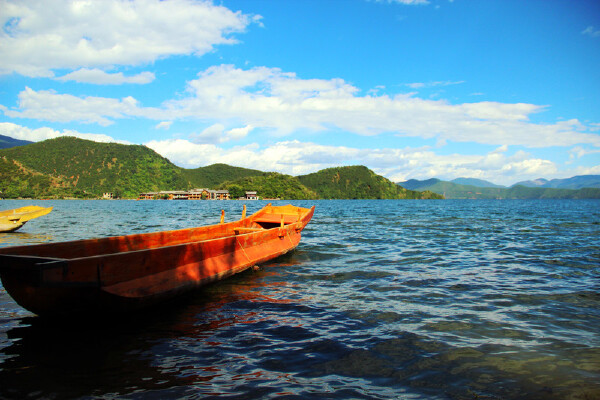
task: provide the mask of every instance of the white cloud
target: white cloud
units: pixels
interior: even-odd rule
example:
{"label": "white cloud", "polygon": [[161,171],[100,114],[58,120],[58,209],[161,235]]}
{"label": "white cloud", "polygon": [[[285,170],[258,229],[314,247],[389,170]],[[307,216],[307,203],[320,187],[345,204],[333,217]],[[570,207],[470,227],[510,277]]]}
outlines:
{"label": "white cloud", "polygon": [[162,129],[166,130],[170,129],[171,126],[173,121],[163,121],[159,123],[155,126],[155,129]]}
{"label": "white cloud", "polygon": [[586,149],[581,146],[577,146],[569,150],[569,155],[571,160],[575,159],[576,158],[578,159],[591,154],[596,154],[600,153],[600,150],[592,150]]}
{"label": "white cloud", "polygon": [[424,82],[408,83],[404,85],[408,87],[414,89],[429,88],[433,87],[446,86],[461,84],[465,82],[466,81],[433,81],[435,82],[430,82],[422,83]]}
{"label": "white cloud", "polygon": [[[552,161],[540,159],[528,159],[516,162],[504,164],[500,171],[504,176],[519,177],[527,176],[527,180],[539,178],[541,176],[553,176],[558,172],[558,168]],[[523,180],[521,178],[514,180]]]}
{"label": "white cloud", "polygon": [[579,166],[574,169],[567,172],[568,173],[563,173],[561,177],[564,178],[581,175],[600,175],[600,165],[596,165],[589,167]]}
{"label": "white cloud", "polygon": [[208,127],[198,134],[194,134],[190,135],[193,143],[198,144],[217,144],[221,142],[221,138],[223,134],[225,127],[221,124],[215,124],[209,127]]}
{"label": "white cloud", "polygon": [[581,34],[587,35],[594,38],[599,37],[600,37],[600,30],[596,30],[594,26],[588,26],[586,29],[581,32]]}
{"label": "white cloud", "polygon": [[230,140],[240,140],[246,137],[254,128],[253,126],[249,125],[247,125],[247,126],[239,128],[234,128],[227,131],[225,133],[229,141]]}
{"label": "white cloud", "polygon": [[136,116],[148,116],[151,114],[160,119],[160,111],[147,108],[143,109],[138,106],[137,100],[129,96],[122,99],[116,99],[90,96],[84,97],[79,97],[68,94],[58,94],[53,91],[37,91],[27,88],[19,94],[19,107],[22,111],[15,110],[0,106],[6,116],[14,118],[30,118],[47,121],[62,122],[79,121],[85,123],[95,123],[105,126],[112,124],[114,119]]}
{"label": "white cloud", "polygon": [[218,147],[212,144],[199,144],[193,143],[187,140],[179,139],[172,139],[160,141],[151,141],[144,144],[168,159],[175,164],[183,167],[192,168],[209,165],[216,162],[214,160],[222,158],[224,151]]}
{"label": "white cloud", "polygon": [[484,155],[463,155],[459,154],[439,155],[427,150],[405,154],[409,161],[408,167],[401,166],[379,171],[395,181],[404,181],[410,179],[426,179],[434,177],[445,180],[451,180],[458,177],[465,177],[482,179],[507,186],[519,181],[538,178],[541,176],[550,177],[554,176],[559,172],[557,167],[552,161],[536,158],[529,154],[521,151],[509,156],[505,154],[504,146]]}
{"label": "white cloud", "polygon": [[80,97],[48,91],[35,91],[28,88],[19,94],[18,110],[0,106],[7,116],[17,118],[34,118],[42,120],[63,122],[76,121],[109,125],[116,119],[138,117],[159,120],[196,119],[207,123],[239,124],[266,129],[279,136],[299,131],[327,131],[333,128],[361,135],[375,135],[390,131],[400,137],[434,138],[439,141],[468,142],[496,145],[520,145],[528,147],[572,146],[586,143],[600,148],[600,136],[596,133],[594,124],[586,125],[575,119],[549,123],[532,123],[529,118],[532,114],[543,112],[547,106],[523,103],[478,102],[474,103],[452,104],[444,100],[426,100],[407,93],[394,96],[359,95],[360,90],[341,79],[300,79],[293,73],[284,72],[276,68],[259,67],[244,70],[228,65],[212,66],[198,74],[198,78],[188,82],[185,97],[165,101],[160,107],[148,108],[141,106],[135,98],[114,99],[97,97]]}
{"label": "white cloud", "polygon": [[243,138],[254,128],[249,125],[245,127],[235,128],[229,130],[225,130],[225,125],[218,123],[204,129],[201,133],[189,135],[192,142],[198,144],[215,144],[244,139]]}
{"label": "white cloud", "polygon": [[224,149],[213,144],[203,143],[194,143],[187,140],[177,139],[170,139],[159,141],[151,141],[145,144],[177,165],[188,168],[194,168],[215,163],[221,163],[266,171],[275,171],[288,174],[297,175],[313,172],[328,167],[356,163],[361,154],[368,155],[369,151],[344,147],[325,146],[312,143],[304,143],[297,141],[289,141],[279,142],[267,147],[263,148],[256,144],[234,147],[230,149]]}
{"label": "white cloud", "polygon": [[75,81],[81,83],[89,83],[103,85],[118,85],[127,83],[132,84],[146,84],[152,82],[155,78],[155,74],[147,71],[131,76],[124,76],[122,72],[116,73],[108,73],[102,70],[95,68],[93,69],[83,68],[60,77],[56,80],[65,81]]}
{"label": "white cloud", "polygon": [[600,136],[586,132],[588,128],[576,120],[563,121],[553,124],[536,124],[529,121],[529,115],[543,111],[546,107],[532,104],[518,103],[512,104],[493,102],[468,103],[453,105],[445,101],[423,100],[412,95],[382,96],[358,96],[360,90],[340,79],[323,80],[315,79],[299,79],[294,73],[287,73],[275,68],[258,67],[248,70],[241,70],[228,65],[212,67],[198,74],[198,79],[188,82],[188,97],[178,100],[167,101],[164,105],[173,116],[207,119],[213,118],[241,120],[256,127],[269,128],[283,134],[302,129],[323,131],[334,125],[343,130],[363,135],[372,135],[384,132],[395,132],[400,136],[405,136],[490,144],[519,144],[530,147],[560,146],[581,143],[589,143],[600,147]]}
{"label": "white cloud", "polygon": [[160,1],[156,0],[104,0],[100,1],[84,0],[79,1],[55,0],[50,4],[44,0],[0,0],[0,23],[4,28],[0,33],[0,75],[14,72],[28,76],[54,76],[53,70],[61,68],[68,69],[102,67],[117,65],[138,65],[173,55],[204,54],[211,51],[216,45],[237,43],[230,34],[244,31],[249,24],[260,21],[260,17],[243,14],[205,1],[181,0]]}
{"label": "white cloud", "polygon": [[85,133],[69,130],[58,131],[48,127],[44,127],[35,129],[31,129],[26,127],[11,123],[5,122],[0,122],[0,135],[8,136],[16,139],[25,140],[36,142],[65,136],[76,137],[83,139],[106,143],[108,142],[126,144],[132,144],[129,142],[115,139],[107,135],[101,134]]}
{"label": "white cloud", "polygon": [[492,154],[495,153],[503,153],[509,150],[507,145],[503,145],[499,147],[491,152]]}

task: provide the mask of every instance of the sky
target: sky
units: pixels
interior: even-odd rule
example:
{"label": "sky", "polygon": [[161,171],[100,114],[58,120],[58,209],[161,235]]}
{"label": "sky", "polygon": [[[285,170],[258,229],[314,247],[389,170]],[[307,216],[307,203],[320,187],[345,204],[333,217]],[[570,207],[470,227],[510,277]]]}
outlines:
{"label": "sky", "polygon": [[550,179],[600,173],[600,1],[592,0],[196,0],[0,0],[0,134],[34,142],[67,135],[103,142],[146,145],[182,168],[194,168],[220,163],[298,176],[335,166],[364,165],[391,180],[477,178],[505,185],[536,178]]}

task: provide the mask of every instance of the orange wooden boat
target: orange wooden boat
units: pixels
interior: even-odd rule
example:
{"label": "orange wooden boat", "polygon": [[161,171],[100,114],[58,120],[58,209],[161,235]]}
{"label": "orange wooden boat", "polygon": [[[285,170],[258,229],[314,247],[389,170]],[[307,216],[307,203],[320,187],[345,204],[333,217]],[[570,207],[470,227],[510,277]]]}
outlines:
{"label": "orange wooden boat", "polygon": [[314,205],[311,209],[292,206],[268,206],[246,218],[245,205],[241,220],[225,223],[222,211],[221,224],[202,227],[142,234],[4,248],[0,248],[0,278],[5,289],[19,305],[40,316],[100,314],[125,312],[147,306],[229,276],[289,252],[299,244],[302,231],[314,214]]}

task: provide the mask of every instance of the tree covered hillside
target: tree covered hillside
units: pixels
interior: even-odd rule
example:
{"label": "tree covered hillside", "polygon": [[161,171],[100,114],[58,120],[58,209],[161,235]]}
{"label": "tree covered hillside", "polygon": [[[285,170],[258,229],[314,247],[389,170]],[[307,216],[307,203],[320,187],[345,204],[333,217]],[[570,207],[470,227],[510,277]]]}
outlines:
{"label": "tree covered hillside", "polygon": [[[41,174],[49,179],[59,179],[65,187],[70,187],[74,191],[87,193],[91,196],[99,196],[104,192],[114,192],[126,197],[136,197],[141,191],[178,190],[190,188],[190,183],[183,175],[181,169],[145,146],[95,142],[71,137],[61,137],[18,147],[0,150],[0,157],[16,161],[30,170]],[[59,196],[62,191],[56,190]],[[12,188],[5,188],[8,192]]]}
{"label": "tree covered hillside", "polygon": [[40,173],[25,166],[17,161],[0,155],[0,197],[15,198],[21,197],[40,198],[74,196],[76,191],[73,187],[70,182],[60,177],[54,177]]}
{"label": "tree covered hillside", "polygon": [[320,198],[318,194],[301,183],[298,178],[291,176],[272,172],[274,173],[262,173],[258,176],[251,176],[237,179],[233,181],[224,183],[222,186],[230,192],[232,198],[237,198],[244,195],[245,191],[257,191],[262,198],[299,199],[315,199]]}
{"label": "tree covered hillside", "polygon": [[321,198],[328,199],[439,199],[443,196],[430,192],[418,192],[405,189],[385,178],[376,174],[365,166],[348,166],[346,167],[338,167],[325,169],[318,172],[298,177],[299,181],[309,188],[318,193]]}
{"label": "tree covered hillside", "polygon": [[216,188],[221,186],[224,182],[252,176],[258,176],[264,174],[264,172],[257,170],[231,166],[219,163],[220,164],[213,164],[205,167],[201,167],[194,169],[182,169],[183,173],[186,178],[194,187],[209,188]]}

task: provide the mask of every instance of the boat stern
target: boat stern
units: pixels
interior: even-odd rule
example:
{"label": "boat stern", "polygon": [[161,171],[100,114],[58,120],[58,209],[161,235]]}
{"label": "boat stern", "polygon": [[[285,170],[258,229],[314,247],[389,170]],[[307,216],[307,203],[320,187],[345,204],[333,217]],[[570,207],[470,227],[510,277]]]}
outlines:
{"label": "boat stern", "polygon": [[11,297],[22,307],[38,315],[46,315],[57,311],[70,309],[74,306],[80,307],[86,298],[93,296],[97,291],[91,289],[98,287],[98,281],[88,275],[88,279],[83,279],[79,276],[72,275],[73,268],[69,268],[69,260],[52,258],[21,255],[0,254],[0,278],[2,285]]}

